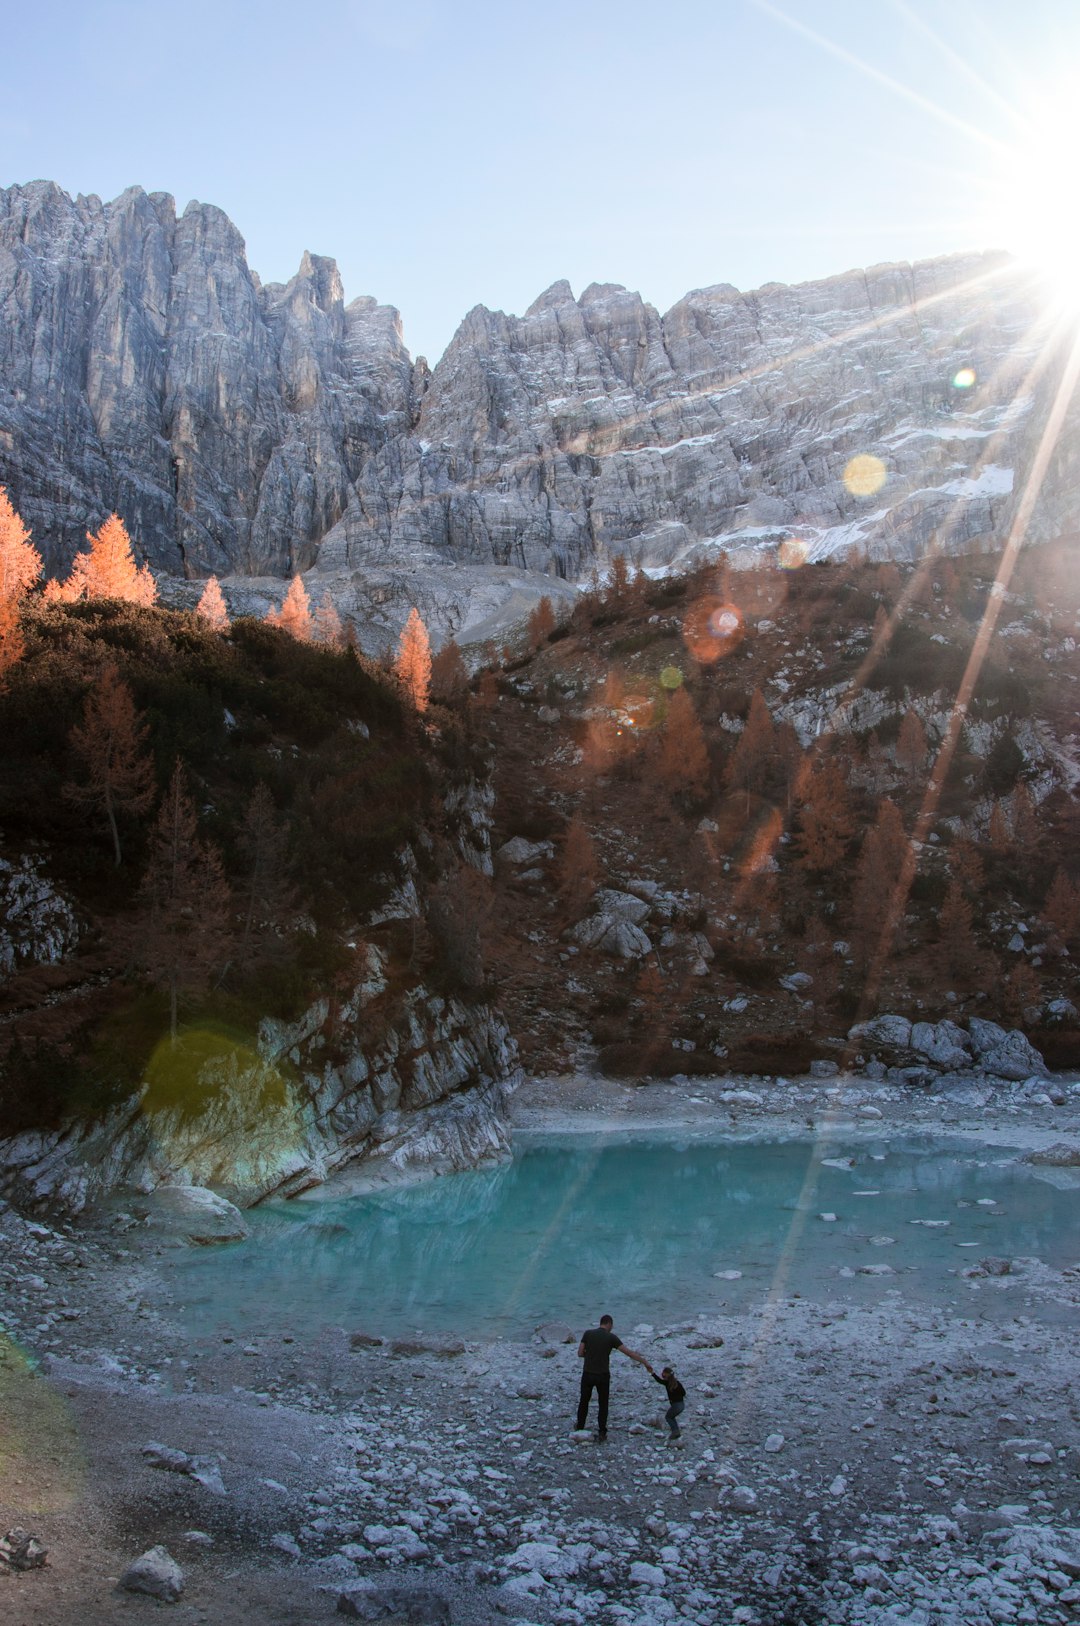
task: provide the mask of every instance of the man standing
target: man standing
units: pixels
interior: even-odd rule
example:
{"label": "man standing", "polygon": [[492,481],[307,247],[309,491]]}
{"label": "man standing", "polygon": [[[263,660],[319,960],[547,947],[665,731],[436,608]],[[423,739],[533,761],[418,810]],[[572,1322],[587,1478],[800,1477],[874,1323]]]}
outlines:
{"label": "man standing", "polygon": [[609,1315],[603,1315],[598,1326],[583,1333],[577,1352],[583,1363],[576,1430],[581,1433],[585,1430],[592,1392],[596,1391],[598,1403],[598,1441],[606,1442],[610,1378],[609,1362],[612,1351],[620,1350],[632,1360],[644,1366],[649,1364],[644,1356],[626,1346],[613,1331],[613,1318]]}

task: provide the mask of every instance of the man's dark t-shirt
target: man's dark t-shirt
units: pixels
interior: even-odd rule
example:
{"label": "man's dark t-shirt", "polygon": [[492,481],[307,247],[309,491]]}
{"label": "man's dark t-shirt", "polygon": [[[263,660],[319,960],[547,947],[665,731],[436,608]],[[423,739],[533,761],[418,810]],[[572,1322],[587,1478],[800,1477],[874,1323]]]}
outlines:
{"label": "man's dark t-shirt", "polygon": [[607,1329],[598,1327],[588,1330],[582,1334],[581,1342],[584,1347],[583,1370],[589,1373],[610,1373],[609,1360],[611,1352],[622,1347],[622,1340]]}

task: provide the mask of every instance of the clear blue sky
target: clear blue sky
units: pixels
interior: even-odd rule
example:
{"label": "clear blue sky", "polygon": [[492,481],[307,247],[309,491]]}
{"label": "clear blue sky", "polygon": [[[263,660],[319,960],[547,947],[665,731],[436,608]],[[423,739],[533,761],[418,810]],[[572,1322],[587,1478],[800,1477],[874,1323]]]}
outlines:
{"label": "clear blue sky", "polygon": [[986,218],[988,178],[1017,129],[1013,112],[1080,64],[1079,0],[666,0],[547,0],[543,5],[485,0],[321,0],[307,12],[292,1],[189,0],[182,6],[95,0],[43,0],[8,10],[4,28],[5,90],[0,109],[0,185],[43,177],[110,199],[131,183],[222,206],[246,238],[250,263],[265,280],[287,280],[305,248],[337,258],[348,298],[368,293],[401,309],[409,349],[435,360],[472,304],[520,312],[553,280],[623,282],[664,310],[688,290],[724,280],[749,289],[771,280],[796,282],[864,264],[1009,243],[1010,223]]}

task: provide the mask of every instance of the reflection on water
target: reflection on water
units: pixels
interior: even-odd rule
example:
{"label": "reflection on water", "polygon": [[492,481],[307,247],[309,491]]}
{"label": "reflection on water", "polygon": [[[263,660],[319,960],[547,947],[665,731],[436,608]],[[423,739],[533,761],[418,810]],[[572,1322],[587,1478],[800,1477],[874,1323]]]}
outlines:
{"label": "reflection on water", "polygon": [[[897,1288],[908,1298],[969,1293],[956,1274],[985,1255],[1036,1256],[1056,1266],[1080,1260],[1077,1182],[1051,1183],[1007,1153],[975,1156],[971,1149],[918,1139],[829,1150],[827,1166],[811,1142],[722,1143],[658,1138],[522,1138],[512,1164],[334,1202],[271,1204],[251,1212],[252,1237],[244,1243],[176,1255],[167,1265],[189,1331],[291,1331],[336,1323],[386,1334],[421,1328],[470,1336],[522,1336],[546,1318],[584,1326],[608,1309],[625,1331],[640,1320],[660,1324],[716,1309],[760,1303],[787,1248],[791,1253],[784,1289],[807,1297],[872,1296]],[[866,1267],[884,1265],[896,1274],[859,1274]]]}

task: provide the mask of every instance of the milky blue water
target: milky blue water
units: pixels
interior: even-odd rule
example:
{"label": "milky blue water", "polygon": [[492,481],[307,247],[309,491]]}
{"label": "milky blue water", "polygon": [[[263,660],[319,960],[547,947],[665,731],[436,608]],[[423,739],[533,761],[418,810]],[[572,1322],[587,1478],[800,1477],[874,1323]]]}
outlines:
{"label": "milky blue water", "polygon": [[[608,1311],[624,1331],[643,1320],[660,1326],[715,1310],[744,1308],[776,1290],[812,1298],[873,1302],[885,1293],[974,1304],[971,1287],[958,1273],[987,1256],[1036,1256],[1052,1266],[1080,1262],[1080,1188],[1068,1175],[1040,1173],[1011,1153],[917,1138],[829,1146],[824,1153],[846,1166],[822,1165],[812,1142],[736,1143],[652,1137],[521,1137],[511,1164],[336,1201],[270,1203],[250,1212],[251,1239],[224,1247],[180,1251],[164,1263],[179,1317],[191,1334],[289,1332],[297,1336],[331,1324],[390,1336],[421,1328],[472,1337],[526,1337],[544,1319],[585,1327]],[[1016,1314],[1018,1298],[982,1290],[980,1314],[1002,1306]],[[895,1274],[866,1274],[863,1267],[884,1265]]]}

